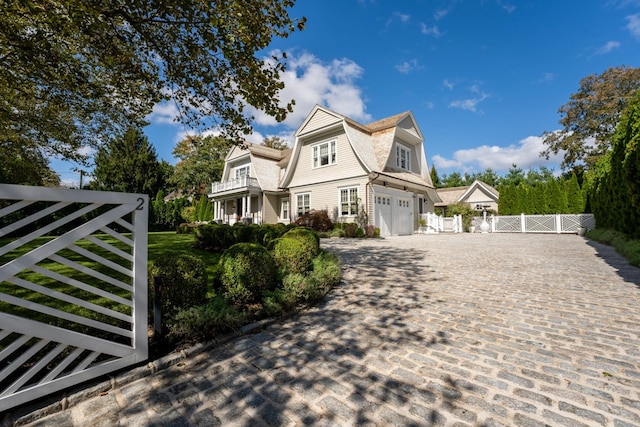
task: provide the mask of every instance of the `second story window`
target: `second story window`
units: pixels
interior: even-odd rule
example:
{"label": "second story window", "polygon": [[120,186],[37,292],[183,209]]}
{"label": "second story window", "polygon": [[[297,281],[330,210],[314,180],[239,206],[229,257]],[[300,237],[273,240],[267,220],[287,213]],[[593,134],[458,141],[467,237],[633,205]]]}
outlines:
{"label": "second story window", "polygon": [[323,166],[335,164],[336,162],[336,141],[331,141],[316,145],[312,147],[313,157],[313,167],[315,168]]}
{"label": "second story window", "polygon": [[409,149],[398,144],[396,146],[396,167],[409,171],[411,171],[411,153]]}
{"label": "second story window", "polygon": [[250,176],[250,165],[246,165],[241,167],[237,167],[235,170],[235,178],[238,179],[242,178],[246,176]]}

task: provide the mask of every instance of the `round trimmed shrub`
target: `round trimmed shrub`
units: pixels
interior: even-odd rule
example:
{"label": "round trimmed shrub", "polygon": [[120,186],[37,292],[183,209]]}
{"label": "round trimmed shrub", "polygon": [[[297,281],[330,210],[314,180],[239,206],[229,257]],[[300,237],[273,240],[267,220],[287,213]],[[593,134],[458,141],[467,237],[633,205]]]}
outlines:
{"label": "round trimmed shrub", "polygon": [[316,254],[312,252],[308,241],[298,238],[288,237],[284,237],[277,239],[273,242],[273,257],[277,266],[284,274],[295,273],[303,273],[311,268],[312,259]]}
{"label": "round trimmed shrub", "polygon": [[299,227],[288,231],[281,237],[286,238],[294,238],[304,242],[307,246],[307,249],[311,251],[313,256],[317,255],[319,252],[320,238],[317,232],[307,228]]}
{"label": "round trimmed shrub", "polygon": [[149,279],[150,303],[152,303],[155,289],[154,282],[154,277],[159,278],[161,285],[161,308],[163,318],[170,318],[181,309],[203,304],[206,298],[207,288],[207,275],[205,263],[201,258],[189,254],[168,252],[158,257],[149,268]]}
{"label": "round trimmed shrub", "polygon": [[220,277],[225,298],[233,304],[249,304],[261,301],[263,292],[275,290],[277,284],[276,277],[276,268],[273,258],[266,248],[258,244],[250,243],[239,243],[232,246],[223,253],[220,262]]}

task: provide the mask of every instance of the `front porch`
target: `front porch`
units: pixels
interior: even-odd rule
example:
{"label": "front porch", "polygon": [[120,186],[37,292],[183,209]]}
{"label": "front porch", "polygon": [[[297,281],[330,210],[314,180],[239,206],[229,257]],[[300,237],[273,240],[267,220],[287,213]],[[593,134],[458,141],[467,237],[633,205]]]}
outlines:
{"label": "front porch", "polygon": [[262,224],[262,217],[263,195],[257,179],[247,176],[223,182],[216,182],[212,184],[212,191],[209,195],[214,204],[214,221],[231,225],[240,222],[247,224]]}

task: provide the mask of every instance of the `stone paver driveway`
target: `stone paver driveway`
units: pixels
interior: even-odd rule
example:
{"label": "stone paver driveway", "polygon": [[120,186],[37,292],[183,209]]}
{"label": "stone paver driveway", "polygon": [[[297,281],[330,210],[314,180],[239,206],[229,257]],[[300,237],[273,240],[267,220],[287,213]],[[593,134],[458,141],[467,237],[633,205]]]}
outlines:
{"label": "stone paver driveway", "polygon": [[46,425],[235,425],[239,426],[312,425],[580,426],[591,425],[627,426],[640,425],[640,270],[629,266],[611,249],[574,235],[466,234],[458,235],[422,235],[373,240],[324,240],[321,245],[337,253],[343,261],[344,281],[322,304],[290,319],[195,356],[185,362],[111,390],[34,423]]}

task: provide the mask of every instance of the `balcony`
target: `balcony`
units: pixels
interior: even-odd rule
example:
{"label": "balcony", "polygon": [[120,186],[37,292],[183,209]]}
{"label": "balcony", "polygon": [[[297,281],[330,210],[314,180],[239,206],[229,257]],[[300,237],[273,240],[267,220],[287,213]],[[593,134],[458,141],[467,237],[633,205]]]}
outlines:
{"label": "balcony", "polygon": [[260,190],[259,184],[257,179],[247,176],[223,182],[214,182],[212,185],[212,195],[218,195],[222,193],[232,193],[238,190],[248,190],[253,189]]}

